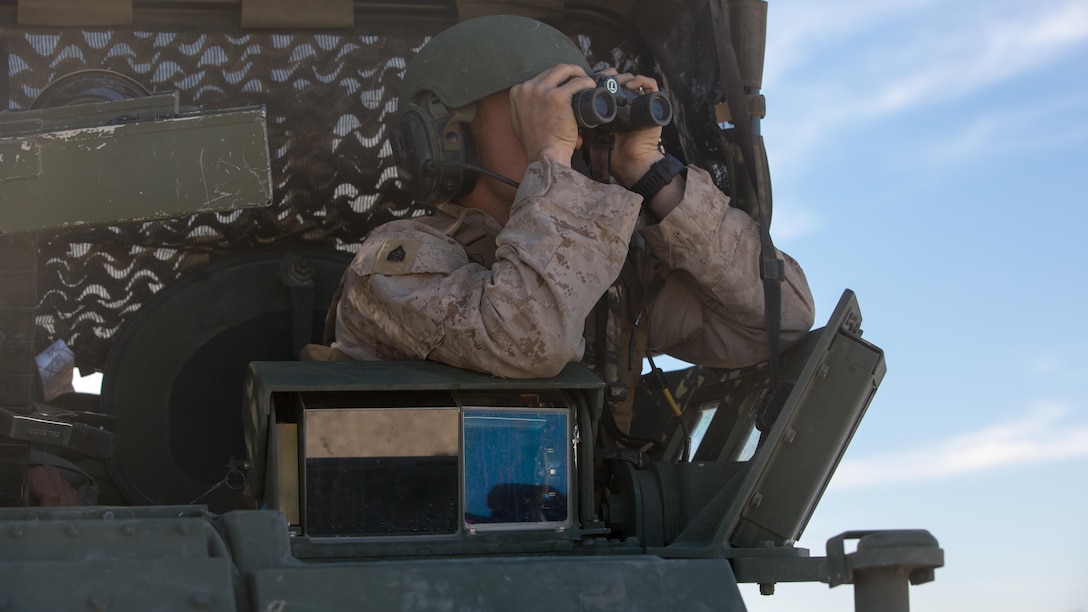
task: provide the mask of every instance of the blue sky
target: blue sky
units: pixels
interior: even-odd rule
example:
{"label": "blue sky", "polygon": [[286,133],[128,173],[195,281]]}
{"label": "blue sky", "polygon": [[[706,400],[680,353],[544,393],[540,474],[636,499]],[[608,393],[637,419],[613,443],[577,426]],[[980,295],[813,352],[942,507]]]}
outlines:
{"label": "blue sky", "polygon": [[[885,349],[889,372],[799,545],[822,557],[827,538],[854,529],[927,528],[939,539],[947,559],[935,582],[911,588],[913,609],[930,611],[989,610],[1088,611],[1088,419],[1085,304],[1088,258],[1082,245],[1088,205],[1088,0],[964,0],[958,1],[770,0],[764,87],[769,112],[763,124],[774,184],[774,240],[803,264],[818,303],[817,321],[825,321],[844,287],[854,289],[861,304],[866,339]],[[750,610],[851,610],[851,587],[782,584],[774,597],[760,597],[754,587],[744,588]]]}

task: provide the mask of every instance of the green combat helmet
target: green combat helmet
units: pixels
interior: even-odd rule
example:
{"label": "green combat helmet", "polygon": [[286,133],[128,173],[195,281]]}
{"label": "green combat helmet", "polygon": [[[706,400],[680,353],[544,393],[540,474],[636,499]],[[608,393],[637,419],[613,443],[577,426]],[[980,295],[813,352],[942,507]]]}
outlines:
{"label": "green combat helmet", "polygon": [[562,32],[541,22],[525,17],[502,15],[475,18],[447,29],[430,40],[408,66],[402,81],[399,97],[401,113],[423,92],[430,92],[449,109],[457,109],[525,81],[560,63],[579,65],[589,72],[590,68],[581,50]]}
{"label": "green combat helmet", "polygon": [[523,82],[560,63],[579,65],[588,73],[590,69],[584,55],[566,35],[552,27],[530,18],[501,15],[476,18],[454,26],[432,38],[406,68],[399,95],[399,120],[393,136],[394,152],[404,189],[417,201],[427,203],[449,200],[471,192],[476,180],[476,158],[470,130],[462,128],[475,116],[474,102]]}

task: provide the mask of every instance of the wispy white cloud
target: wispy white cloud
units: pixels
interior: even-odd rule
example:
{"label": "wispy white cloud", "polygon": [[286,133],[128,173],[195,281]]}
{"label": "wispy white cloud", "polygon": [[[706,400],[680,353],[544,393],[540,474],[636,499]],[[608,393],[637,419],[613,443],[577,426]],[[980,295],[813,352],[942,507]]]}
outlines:
{"label": "wispy white cloud", "polygon": [[[934,162],[946,162],[983,155],[1003,154],[1012,151],[1024,153],[1034,150],[1047,149],[1088,142],[1088,123],[1079,122],[1075,119],[1088,109],[1088,92],[1079,92],[1074,95],[1021,107],[980,113],[960,129],[949,133],[946,139],[936,144],[929,155]],[[1042,126],[1061,124],[1065,129],[1046,129]]]}
{"label": "wispy white cloud", "polygon": [[[877,8],[849,1],[802,8],[789,4],[782,24],[769,25],[767,68],[764,89],[770,97],[766,133],[784,135],[774,139],[779,164],[790,159],[804,159],[825,139],[838,130],[961,99],[1059,61],[1088,44],[1088,4],[1080,0],[1066,0],[1058,4],[967,2],[968,3],[898,2]],[[888,31],[887,37],[866,33]],[[991,129],[981,123],[975,129]]]}
{"label": "wispy white cloud", "polygon": [[821,229],[823,222],[821,217],[813,212],[799,207],[791,207],[787,209],[783,206],[775,209],[772,219],[771,232],[776,243],[780,246],[800,237],[814,233]]}
{"label": "wispy white cloud", "polygon": [[1069,423],[1070,408],[1068,404],[1052,402],[1037,405],[1021,419],[988,427],[981,430],[953,437],[921,448],[878,455],[846,459],[839,467],[831,484],[831,488],[850,489],[935,480],[1006,467],[1043,463],[1088,456],[1088,423]]}
{"label": "wispy white cloud", "polygon": [[1065,360],[1048,355],[1048,356],[1039,357],[1027,361],[1029,371],[1037,375],[1049,375],[1061,372],[1065,364]]}
{"label": "wispy white cloud", "polygon": [[805,72],[812,66],[826,65],[829,58],[816,51],[827,46],[829,42],[842,40],[903,16],[923,10],[930,5],[939,4],[936,0],[886,0],[882,2],[872,2],[868,0],[843,0],[815,3],[808,0],[776,0],[769,4],[768,23],[768,41],[764,71],[764,88],[772,88],[783,79],[793,80],[797,72]]}
{"label": "wispy white cloud", "polygon": [[913,72],[897,76],[877,90],[871,100],[862,99],[857,111],[867,110],[869,116],[881,116],[904,109],[972,94],[979,90],[1017,77],[1056,60],[1088,40],[1088,3],[1074,2],[1063,6],[1037,5],[1038,15],[1012,15],[996,20],[967,24],[968,30],[955,33],[946,32],[952,45],[933,45],[930,37],[911,40],[911,44],[922,43],[911,54],[917,61],[917,67]]}

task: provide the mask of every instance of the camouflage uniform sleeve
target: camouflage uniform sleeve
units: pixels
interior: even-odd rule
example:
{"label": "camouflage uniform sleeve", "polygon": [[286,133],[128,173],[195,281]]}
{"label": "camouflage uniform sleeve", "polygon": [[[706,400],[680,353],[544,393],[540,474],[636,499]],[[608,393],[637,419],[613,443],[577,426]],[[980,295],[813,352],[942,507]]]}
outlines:
{"label": "camouflage uniform sleeve", "polygon": [[[693,363],[719,367],[739,367],[765,360],[767,356],[763,287],[759,272],[760,237],[758,224],[744,211],[728,206],[728,198],[718,190],[706,172],[693,167],[688,172],[684,198],[674,210],[657,224],[641,229],[642,235],[664,269],[665,284],[649,304],[650,348]],[[786,279],[782,284],[782,309],[780,345],[784,349],[798,340],[812,326],[814,315],[812,296],[802,269],[794,259],[779,251],[786,267]]]}
{"label": "camouflage uniform sleeve", "polygon": [[584,350],[582,335],[585,317],[618,274],[624,261],[639,210],[639,198],[618,186],[594,183],[569,168],[544,161],[531,164],[522,180],[509,221],[496,238],[496,263],[489,269],[469,261],[461,245],[437,230],[411,221],[398,221],[377,229],[364,243],[350,267],[336,321],[337,348],[356,359],[430,359],[506,377],[550,377],[558,373],[567,362],[579,360]]}

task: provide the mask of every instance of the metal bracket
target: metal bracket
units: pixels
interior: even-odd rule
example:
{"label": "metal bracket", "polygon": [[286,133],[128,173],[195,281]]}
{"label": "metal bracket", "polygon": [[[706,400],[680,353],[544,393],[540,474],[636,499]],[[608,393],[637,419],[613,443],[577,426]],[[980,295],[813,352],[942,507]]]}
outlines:
{"label": "metal bracket", "polygon": [[[908,582],[915,585],[934,580],[934,569],[944,565],[944,555],[935,537],[925,530],[887,530],[883,531],[856,531],[846,532],[827,540],[827,570],[829,588],[844,584],[855,584],[855,611],[862,612],[879,610],[887,612],[905,612],[909,610]],[[858,539],[857,552],[847,554],[843,550],[846,539]]]}
{"label": "metal bracket", "polygon": [[826,581],[826,569],[825,559],[821,557],[810,557],[808,549],[795,547],[791,544],[776,545],[768,540],[762,548],[727,548],[722,550],[723,557],[731,559],[738,583],[759,583],[764,590],[773,592],[773,584],[780,582],[809,582]]}
{"label": "metal bracket", "polygon": [[[749,117],[757,117],[761,119],[766,118],[766,100],[764,96],[760,94],[746,94],[747,104],[749,113]],[[722,102],[714,105],[713,109],[715,114],[715,118],[718,123],[734,123],[731,111],[727,103]]]}
{"label": "metal bracket", "polygon": [[[936,538],[926,530],[879,530],[875,531],[849,531],[829,539],[827,545],[829,587],[854,583],[854,572],[876,568],[897,566],[910,568],[910,582],[915,585],[934,580],[934,569],[944,565],[943,550],[939,548]],[[857,551],[848,555],[844,554],[844,542],[847,538],[859,540]]]}

